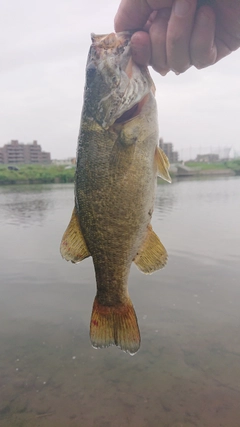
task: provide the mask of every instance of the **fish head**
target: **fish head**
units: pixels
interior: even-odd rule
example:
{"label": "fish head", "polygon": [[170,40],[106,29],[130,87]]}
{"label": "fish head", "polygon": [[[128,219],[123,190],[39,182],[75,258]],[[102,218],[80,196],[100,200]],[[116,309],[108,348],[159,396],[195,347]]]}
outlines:
{"label": "fish head", "polygon": [[147,67],[140,67],[132,61],[131,48],[131,32],[122,32],[120,33],[113,33],[106,35],[96,35],[92,34],[92,43],[88,57],[86,71],[85,98],[85,105],[87,114],[93,118],[102,128],[107,129],[113,125],[116,121],[125,121],[131,119],[137,110],[138,105],[154,86],[153,82],[148,71]]}

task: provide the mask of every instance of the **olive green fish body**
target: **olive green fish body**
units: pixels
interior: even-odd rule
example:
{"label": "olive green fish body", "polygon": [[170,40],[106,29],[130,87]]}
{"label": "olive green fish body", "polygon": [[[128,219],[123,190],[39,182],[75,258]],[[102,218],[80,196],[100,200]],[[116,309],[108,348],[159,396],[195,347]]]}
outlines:
{"label": "olive green fish body", "polygon": [[[127,145],[118,137],[118,129],[103,130],[95,123],[90,129],[91,123],[83,117],[82,121],[86,121],[89,133],[81,132],[80,136],[76,177],[76,204],[81,226],[86,243],[95,265],[99,270],[99,262],[102,270],[101,276],[107,275],[109,270],[113,272],[117,271],[117,279],[119,275],[119,270],[124,277],[129,271],[133,259],[146,234],[147,226],[150,221],[153,208],[157,169],[154,165],[156,142],[158,140],[157,129],[146,139]],[[141,129],[141,120],[138,116],[138,125],[136,125],[136,135]],[[121,293],[121,289],[117,288],[115,293]],[[141,114],[144,121],[144,110]],[[129,122],[121,127],[129,126]]]}
{"label": "olive green fish body", "polygon": [[96,347],[105,347],[114,344],[133,355],[138,350],[140,343],[140,335],[134,310],[128,294],[127,282],[132,261],[145,273],[150,273],[165,265],[167,258],[165,249],[152,229],[150,223],[153,210],[156,179],[159,172],[165,179],[169,180],[167,159],[158,148],[158,132],[156,103],[153,93],[154,85],[146,69],[140,69],[131,61],[130,35],[126,33],[104,36],[93,36],[93,44],[89,52],[84,102],[78,146],[78,156],[75,181],[75,207],[71,221],[62,239],[61,252],[65,259],[78,262],[91,254],[96,273],[97,293],[93,308],[90,330],[92,344]]}

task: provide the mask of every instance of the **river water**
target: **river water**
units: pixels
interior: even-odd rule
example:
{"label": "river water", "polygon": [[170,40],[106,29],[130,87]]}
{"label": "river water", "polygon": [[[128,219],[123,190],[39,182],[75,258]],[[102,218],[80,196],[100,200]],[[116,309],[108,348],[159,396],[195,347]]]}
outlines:
{"label": "river water", "polygon": [[240,177],[220,178],[176,181],[171,185],[158,185],[153,227],[168,250],[169,260],[164,270],[145,276],[133,264],[129,281],[130,294],[138,316],[142,339],[141,350],[133,358],[114,347],[98,351],[91,347],[89,339],[89,323],[95,291],[95,282],[92,261],[88,259],[77,265],[63,261],[59,253],[59,243],[69,220],[73,204],[73,185],[49,185],[0,187],[0,264],[0,427],[125,427],[129,426],[148,427],[240,427]]}

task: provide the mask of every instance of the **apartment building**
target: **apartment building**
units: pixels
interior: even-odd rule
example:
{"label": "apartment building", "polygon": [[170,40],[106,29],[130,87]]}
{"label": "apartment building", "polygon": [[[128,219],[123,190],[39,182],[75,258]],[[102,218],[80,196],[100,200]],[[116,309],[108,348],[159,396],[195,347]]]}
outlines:
{"label": "apartment building", "polygon": [[165,143],[162,138],[160,138],[159,143],[160,148],[162,149],[167,156],[171,164],[173,163],[177,163],[178,161],[178,153],[177,151],[173,151],[173,144],[169,142],[167,142]]}
{"label": "apartment building", "polygon": [[17,164],[15,163],[21,164],[26,163],[24,164],[41,163],[39,164],[47,163],[51,163],[51,156],[49,152],[43,152],[40,146],[35,139],[32,143],[27,144],[21,143],[17,140],[12,140],[10,143],[6,144],[2,147],[0,147],[0,164]]}

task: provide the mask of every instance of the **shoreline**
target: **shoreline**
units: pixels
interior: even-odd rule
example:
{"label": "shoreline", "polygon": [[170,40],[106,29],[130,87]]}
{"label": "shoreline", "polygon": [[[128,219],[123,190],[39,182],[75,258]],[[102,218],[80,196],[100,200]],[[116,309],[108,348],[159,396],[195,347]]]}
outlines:
{"label": "shoreline", "polygon": [[204,176],[235,176],[239,175],[232,170],[232,169],[211,169],[207,170],[193,171],[189,173],[176,173],[171,175],[175,177],[178,178],[199,177]]}
{"label": "shoreline", "polygon": [[[0,165],[0,186],[13,185],[31,185],[38,184],[73,183],[75,176],[75,167],[71,167],[52,165],[18,165],[17,170],[12,170],[8,169],[8,165]],[[240,166],[237,161],[232,161],[225,164],[206,164],[200,165],[191,163],[170,165],[169,171],[172,179],[197,177],[228,176],[235,176],[240,175]]]}

